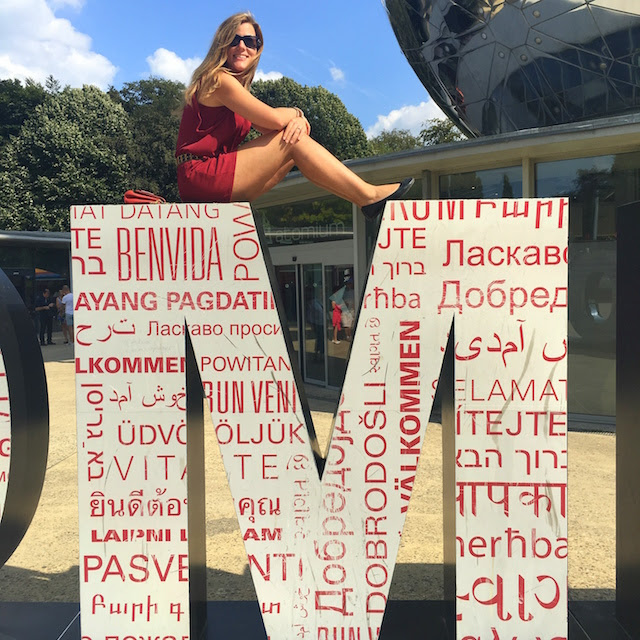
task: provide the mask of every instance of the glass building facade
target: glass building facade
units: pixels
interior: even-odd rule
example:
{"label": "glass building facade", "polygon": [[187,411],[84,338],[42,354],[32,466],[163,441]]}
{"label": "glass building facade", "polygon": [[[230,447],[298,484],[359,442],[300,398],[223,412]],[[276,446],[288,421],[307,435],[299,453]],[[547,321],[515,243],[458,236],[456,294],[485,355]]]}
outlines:
{"label": "glass building facade", "polygon": [[588,414],[615,415],[616,299],[616,210],[622,205],[640,200],[640,153],[629,153],[540,163],[536,165],[536,194],[542,196],[566,196],[570,199],[569,258],[569,371],[570,381],[569,410],[575,413]]}
{"label": "glass building facade", "polygon": [[256,213],[263,230],[268,246],[284,246],[349,239],[353,238],[352,213],[351,204],[344,200],[333,196],[305,201],[289,203],[283,206],[259,208]]}
{"label": "glass building facade", "polygon": [[[573,420],[611,423],[615,417],[617,209],[622,205],[640,201],[640,112],[631,115],[455,143],[348,162],[366,180],[379,183],[392,182],[409,175],[417,179],[407,199],[569,197],[569,410]],[[376,236],[376,225],[366,224],[359,210],[293,175],[255,203],[254,209],[266,237],[284,317],[304,381],[336,389],[342,387],[353,333],[353,313],[359,305]],[[69,238],[54,238],[54,233],[26,239],[0,232],[0,264],[30,305],[41,283],[54,289],[69,278]],[[343,308],[340,327],[334,327],[333,307],[337,302]]]}
{"label": "glass building facade", "polygon": [[[621,205],[640,200],[640,152],[614,155],[575,158],[535,164],[535,197],[568,197],[570,202],[569,219],[569,410],[572,414],[590,416],[615,416],[616,298],[616,210]],[[439,176],[440,198],[522,197],[521,166]]]}
{"label": "glass building facade", "polygon": [[[640,200],[640,112],[631,115],[466,141],[350,162],[351,167],[369,181],[392,181],[405,174],[417,178],[409,199],[450,199],[555,197],[569,197],[569,353],[568,408],[573,420],[582,423],[610,423],[615,419],[616,317],[616,211],[621,205]],[[343,326],[335,345],[330,311],[333,294],[343,295],[345,282],[355,276],[354,299],[360,299],[377,232],[376,225],[365,224],[357,208],[352,209],[351,239],[290,245],[272,243],[270,252],[287,301],[285,305],[306,382],[340,388],[344,376],[350,337]],[[271,216],[296,201],[297,176],[264,198]],[[317,341],[321,329],[311,321],[319,303],[323,310],[322,341]]]}
{"label": "glass building facade", "polygon": [[29,311],[33,313],[36,297],[45,286],[52,292],[56,291],[64,284],[70,284],[70,239],[68,234],[60,233],[45,234],[40,232],[33,234],[21,234],[17,232],[0,232],[0,266],[23,299]]}
{"label": "glass building facade", "polygon": [[439,197],[443,199],[522,198],[522,166],[491,169],[439,176]]}
{"label": "glass building facade", "polygon": [[[256,209],[256,215],[268,247],[286,251],[290,256],[286,264],[275,264],[275,274],[286,322],[294,351],[304,379],[309,383],[333,387],[341,386],[345,374],[351,339],[355,308],[352,252],[336,252],[336,244],[353,246],[353,217],[351,204],[333,195]],[[333,312],[334,301],[344,311],[339,329],[333,323]],[[311,253],[307,248],[314,245],[315,252]]]}
{"label": "glass building facade", "polygon": [[[458,126],[472,136],[496,135],[588,121],[592,133],[608,126],[607,120],[619,114],[629,114],[633,120],[640,110],[640,2],[624,0],[384,0],[390,22],[403,53],[432,98]],[[580,149],[547,146],[528,156],[522,154],[518,164],[496,168],[480,166],[445,172],[436,168],[430,196],[443,198],[492,198],[531,196],[569,198],[569,411],[582,416],[615,416],[616,280],[616,213],[618,206],[640,200],[640,152],[622,153],[613,142],[611,152]]]}

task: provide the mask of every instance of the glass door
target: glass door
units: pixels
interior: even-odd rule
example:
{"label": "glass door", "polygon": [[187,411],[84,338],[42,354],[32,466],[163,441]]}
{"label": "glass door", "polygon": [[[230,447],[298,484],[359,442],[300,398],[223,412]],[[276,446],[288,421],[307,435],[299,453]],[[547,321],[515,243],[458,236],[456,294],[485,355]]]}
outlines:
{"label": "glass door", "polygon": [[302,310],[303,320],[301,327],[303,360],[304,364],[304,380],[314,383],[326,384],[326,370],[325,359],[326,347],[325,340],[326,332],[323,274],[322,264],[302,264],[303,300]]}
{"label": "glass door", "polygon": [[346,371],[346,364],[350,350],[356,310],[354,296],[353,265],[326,265],[325,270],[325,294],[326,306],[331,312],[331,320],[329,324],[327,370],[328,385],[334,387],[342,387]]}
{"label": "glass door", "polygon": [[353,265],[324,265],[319,263],[275,266],[284,313],[284,317],[295,352],[291,357],[298,362],[305,382],[338,388],[342,386],[346,370],[346,364],[350,348],[356,311],[353,286]]}
{"label": "glass door", "polygon": [[299,316],[298,311],[298,278],[297,269],[295,265],[276,266],[275,270],[280,292],[281,301],[284,308],[284,320],[292,342],[295,354],[291,354],[291,359],[297,361],[300,366]]}

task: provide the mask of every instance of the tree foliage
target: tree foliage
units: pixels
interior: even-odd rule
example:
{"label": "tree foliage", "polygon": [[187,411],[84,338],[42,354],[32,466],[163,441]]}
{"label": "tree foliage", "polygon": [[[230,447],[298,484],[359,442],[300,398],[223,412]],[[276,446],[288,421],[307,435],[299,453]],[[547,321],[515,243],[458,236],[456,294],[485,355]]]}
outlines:
{"label": "tree foliage", "polygon": [[419,138],[411,134],[410,130],[400,129],[394,129],[389,131],[384,131],[369,140],[370,150],[370,154],[375,156],[390,153],[420,148],[422,144]]}
{"label": "tree foliage", "polygon": [[261,209],[265,229],[296,228],[321,225],[342,224],[344,228],[350,229],[352,225],[352,208],[349,202],[333,196],[320,199],[302,202],[295,202]]}
{"label": "tree foliage", "polygon": [[311,126],[311,136],[341,160],[368,156],[368,142],[361,124],[358,119],[349,112],[338,97],[321,86],[313,87],[303,86],[288,78],[281,78],[277,80],[257,81],[252,84],[251,91],[259,99],[273,107],[286,106],[297,106],[303,110]]}
{"label": "tree foliage", "polygon": [[451,120],[434,118],[423,123],[423,127],[418,135],[414,136],[409,130],[401,129],[395,129],[388,131],[384,131],[377,136],[369,140],[370,150],[370,155],[378,155],[421,148],[427,146],[453,142],[465,139],[465,137]]}
{"label": "tree foliage", "polygon": [[116,103],[121,105],[129,117],[131,136],[127,150],[130,168],[128,179],[128,188],[139,188],[148,190],[163,196],[169,201],[179,201],[176,178],[175,150],[182,109],[185,86],[181,83],[152,77],[152,78],[124,84],[119,91],[112,87],[109,91],[109,95]]}
{"label": "tree foliage", "polygon": [[434,118],[426,121],[423,128],[417,137],[424,146],[428,146],[454,142],[462,140],[466,138],[451,120],[447,119]]}
{"label": "tree foliage", "polygon": [[0,80],[0,150],[4,147],[9,140],[10,136],[18,134],[24,122],[45,99],[46,95],[45,89],[41,85],[29,80],[24,85],[18,80]]}
{"label": "tree foliage", "polygon": [[69,207],[74,204],[119,202],[127,184],[128,166],[126,153],[127,141],[130,137],[129,122],[123,109],[96,87],[86,86],[81,89],[66,88],[60,92],[47,95],[44,101],[23,124],[18,135],[10,139],[0,159],[0,188],[6,196],[0,204],[0,224],[1,228],[22,229],[65,230],[69,229]]}
{"label": "tree foliage", "polygon": [[[179,199],[174,155],[182,108],[184,84],[152,77],[124,84],[121,89],[110,88],[108,94],[89,86],[79,89],[64,88],[51,75],[43,86],[32,81],[0,80],[0,228],[34,230],[68,230],[69,206],[73,204],[121,202],[125,189],[141,188],[156,192],[172,202]],[[271,106],[297,106],[303,109],[312,127],[312,136],[341,160],[389,153],[463,139],[451,121],[429,120],[418,136],[399,129],[382,133],[368,142],[359,120],[349,112],[338,97],[322,87],[303,86],[286,77],[273,81],[256,81],[251,92]],[[340,218],[336,205],[323,202],[311,207],[313,223]],[[304,213],[293,208],[279,211],[280,224],[311,224]],[[350,217],[350,206],[344,213]]]}

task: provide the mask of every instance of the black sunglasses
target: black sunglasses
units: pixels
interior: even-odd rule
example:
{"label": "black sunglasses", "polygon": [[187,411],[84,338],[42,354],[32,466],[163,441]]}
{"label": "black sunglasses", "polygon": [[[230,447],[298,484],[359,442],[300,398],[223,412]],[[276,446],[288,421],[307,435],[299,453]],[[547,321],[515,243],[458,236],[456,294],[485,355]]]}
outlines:
{"label": "black sunglasses", "polygon": [[262,41],[256,36],[247,35],[243,36],[236,34],[229,46],[231,47],[235,47],[239,45],[242,40],[246,47],[252,49],[257,49],[261,47]]}

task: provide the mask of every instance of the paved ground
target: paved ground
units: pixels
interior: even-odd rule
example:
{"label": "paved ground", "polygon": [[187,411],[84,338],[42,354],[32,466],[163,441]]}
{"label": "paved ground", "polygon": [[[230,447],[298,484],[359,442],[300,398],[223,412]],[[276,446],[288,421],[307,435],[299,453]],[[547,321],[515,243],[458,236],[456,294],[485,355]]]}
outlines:
{"label": "paved ground", "polygon": [[[47,476],[40,505],[26,537],[6,566],[0,570],[0,602],[75,602],[79,601],[76,479],[77,471],[73,351],[70,345],[57,344],[43,348],[49,391],[51,433]],[[569,575],[570,597],[574,600],[612,600],[615,596],[615,435],[572,431],[569,435]],[[441,433],[439,425],[431,424],[428,430],[390,594],[391,598],[401,600],[438,599],[442,597]],[[208,600],[253,600],[255,596],[241,539],[216,442],[210,427],[206,430],[207,484],[207,532]],[[330,394],[312,390],[310,399],[314,423],[324,448],[336,400]]]}

